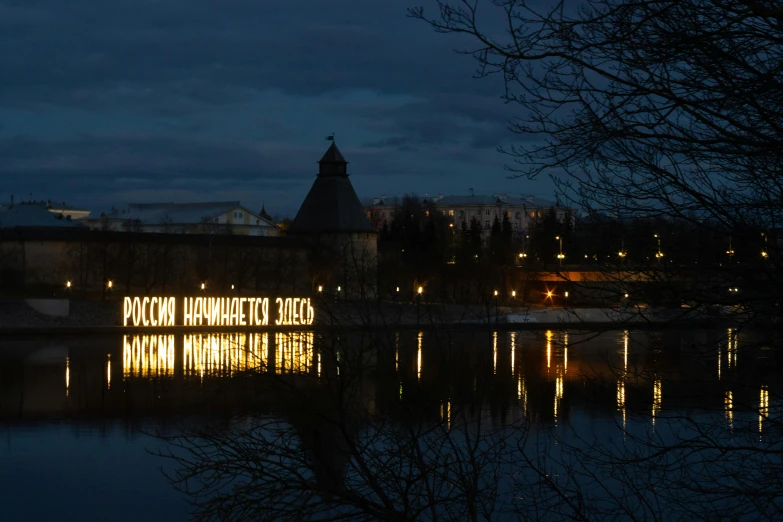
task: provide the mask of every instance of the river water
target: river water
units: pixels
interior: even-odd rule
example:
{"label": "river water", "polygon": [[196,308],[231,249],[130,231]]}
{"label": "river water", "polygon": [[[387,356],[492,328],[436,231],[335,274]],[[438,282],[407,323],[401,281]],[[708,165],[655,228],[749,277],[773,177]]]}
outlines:
{"label": "river water", "polygon": [[[327,378],[336,381],[361,373],[361,409],[396,418],[407,414],[448,428],[479,399],[483,423],[497,427],[528,423],[538,442],[549,439],[561,442],[603,439],[621,441],[640,433],[668,433],[672,419],[706,420],[727,434],[741,429],[757,438],[779,435],[770,424],[779,419],[783,362],[776,341],[763,333],[722,329],[711,331],[613,331],[598,333],[570,331],[395,331],[343,334],[342,344],[309,332],[208,335],[19,337],[0,341],[0,502],[3,520],[190,520],[188,498],[172,486],[165,475],[175,472],[175,464],[157,454],[168,443],[154,436],[177,432],[184,427],[228,426],[238,418],[283,411],[279,407],[297,390],[319,388]],[[317,419],[299,433],[321,432]],[[360,361],[348,368],[346,360]]]}

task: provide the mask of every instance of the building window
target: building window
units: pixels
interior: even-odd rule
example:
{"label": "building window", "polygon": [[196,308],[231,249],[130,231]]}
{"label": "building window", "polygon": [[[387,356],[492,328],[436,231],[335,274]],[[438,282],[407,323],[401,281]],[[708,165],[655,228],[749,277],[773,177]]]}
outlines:
{"label": "building window", "polygon": [[448,215],[450,216],[454,216],[454,210],[449,209],[451,210],[448,211]]}
{"label": "building window", "polygon": [[243,217],[243,212],[241,211],[234,211],[233,213],[233,217],[236,219],[242,219]]}
{"label": "building window", "polygon": [[465,211],[463,210],[461,210],[459,214],[460,218],[464,218],[465,216]]}
{"label": "building window", "polygon": [[489,216],[490,215],[490,211],[491,210],[487,209],[485,211],[485,216]]}
{"label": "building window", "polygon": [[256,219],[256,225],[259,225],[260,224],[260,220],[258,219]]}
{"label": "building window", "polygon": [[428,210],[426,211],[425,212],[425,216],[428,217],[429,217],[430,214]]}
{"label": "building window", "polygon": [[485,223],[485,229],[489,229],[490,227],[490,221],[486,220]]}
{"label": "building window", "polygon": [[517,218],[521,218],[521,214],[520,212],[516,212],[516,213],[515,217]]}

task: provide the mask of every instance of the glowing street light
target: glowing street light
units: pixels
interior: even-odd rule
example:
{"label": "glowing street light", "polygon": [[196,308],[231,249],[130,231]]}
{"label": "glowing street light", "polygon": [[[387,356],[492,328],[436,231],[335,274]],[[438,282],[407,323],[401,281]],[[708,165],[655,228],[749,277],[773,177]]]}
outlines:
{"label": "glowing street light", "polygon": [[66,288],[69,288],[70,289],[72,285],[71,281],[66,281]]}
{"label": "glowing street light", "polygon": [[341,286],[339,286],[338,285],[337,290],[338,293],[341,292]]}
{"label": "glowing street light", "polygon": [[317,291],[320,293],[322,293],[323,289],[323,287],[324,286],[320,285],[317,287]]}
{"label": "glowing street light", "polygon": [[732,247],[732,236],[730,236],[729,239],[729,248],[726,252],[729,257],[729,264],[732,264],[732,260],[735,253]]}
{"label": "glowing street light", "polygon": [[423,292],[423,287],[421,286],[419,286],[417,290],[417,292],[420,296]]}
{"label": "glowing street light", "polygon": [[107,284],[107,288],[110,289],[114,288],[113,287],[113,282],[112,280],[108,280]]}
{"label": "glowing street light", "polygon": [[655,255],[656,259],[660,262],[661,260],[664,256],[663,252],[661,250],[661,240],[658,234],[654,234],[654,238],[656,238],[657,242],[657,251]]}
{"label": "glowing street light", "polygon": [[516,297],[516,291],[512,291],[511,294],[513,299],[514,298]]}
{"label": "glowing street light", "polygon": [[202,291],[205,290],[205,284],[203,281],[201,284],[201,289]]}
{"label": "glowing street light", "polygon": [[497,297],[498,295],[498,291],[496,290],[494,290],[494,296]]}
{"label": "glowing street light", "polygon": [[559,241],[559,253],[557,256],[558,262],[561,267],[563,264],[563,260],[565,257],[564,253],[563,255],[562,239],[560,236],[556,236],[556,238],[555,239]]}

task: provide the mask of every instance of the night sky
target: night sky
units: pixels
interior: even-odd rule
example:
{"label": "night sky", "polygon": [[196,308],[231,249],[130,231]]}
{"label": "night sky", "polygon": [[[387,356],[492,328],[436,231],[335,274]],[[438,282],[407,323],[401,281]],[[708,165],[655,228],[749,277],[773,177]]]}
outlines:
{"label": "night sky", "polygon": [[471,186],[478,193],[532,194],[552,200],[551,183],[507,179],[503,167],[510,159],[495,150],[515,138],[505,127],[516,112],[502,101],[502,79],[474,79],[475,62],[452,51],[473,42],[435,33],[422,22],[406,17],[406,6],[423,5],[436,15],[429,0],[109,0],[0,0],[0,200],[52,199],[98,211],[130,202],[238,200],[255,211],[263,204],[272,215],[294,215],[317,173],[317,161],[329,145],[325,138],[334,131],[359,197],[383,194],[467,194]]}

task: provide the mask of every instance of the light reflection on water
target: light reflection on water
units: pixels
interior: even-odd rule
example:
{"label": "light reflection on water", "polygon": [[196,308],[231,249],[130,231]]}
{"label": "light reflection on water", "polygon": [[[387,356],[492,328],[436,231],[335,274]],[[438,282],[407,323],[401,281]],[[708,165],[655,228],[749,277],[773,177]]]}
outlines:
{"label": "light reflection on water", "polygon": [[[0,460],[0,467],[20,480],[7,482],[0,495],[17,506],[39,474],[44,485],[62,484],[55,497],[74,497],[96,488],[115,503],[130,492],[144,498],[159,498],[169,521],[184,511],[182,502],[157,471],[158,459],[143,451],[154,440],[139,436],[144,419],[168,418],[181,413],[202,413],[208,400],[214,400],[212,384],[256,373],[271,379],[303,379],[304,386],[318,386],[322,377],[349,378],[339,372],[350,356],[339,348],[330,355],[312,332],[163,335],[127,335],[118,340],[66,341],[33,341],[3,350],[0,356],[0,417],[7,441]],[[485,332],[457,335],[447,343],[432,331],[394,332],[388,343],[388,358],[378,350],[367,367],[374,407],[383,412],[393,404],[411,404],[450,429],[463,408],[466,392],[488,390],[484,402],[498,423],[528,418],[537,426],[562,432],[570,426],[623,437],[628,429],[662,429],[668,415],[692,411],[694,402],[724,417],[727,432],[735,429],[738,423],[751,423],[761,437],[768,425],[768,418],[781,394],[760,372],[751,352],[737,353],[754,343],[739,342],[740,333],[729,329],[704,353],[689,359],[678,349],[686,343],[679,333],[611,332],[595,336],[570,332]],[[245,396],[228,396],[209,411],[242,408]],[[50,424],[53,419],[72,418],[67,424]],[[27,518],[45,519],[56,512],[52,511]],[[63,506],[77,506],[73,499],[62,498]],[[767,361],[760,369],[780,372]],[[707,334],[697,341],[709,345],[711,337]],[[140,423],[117,422],[113,420],[142,419]],[[126,477],[148,477],[135,483]]]}

